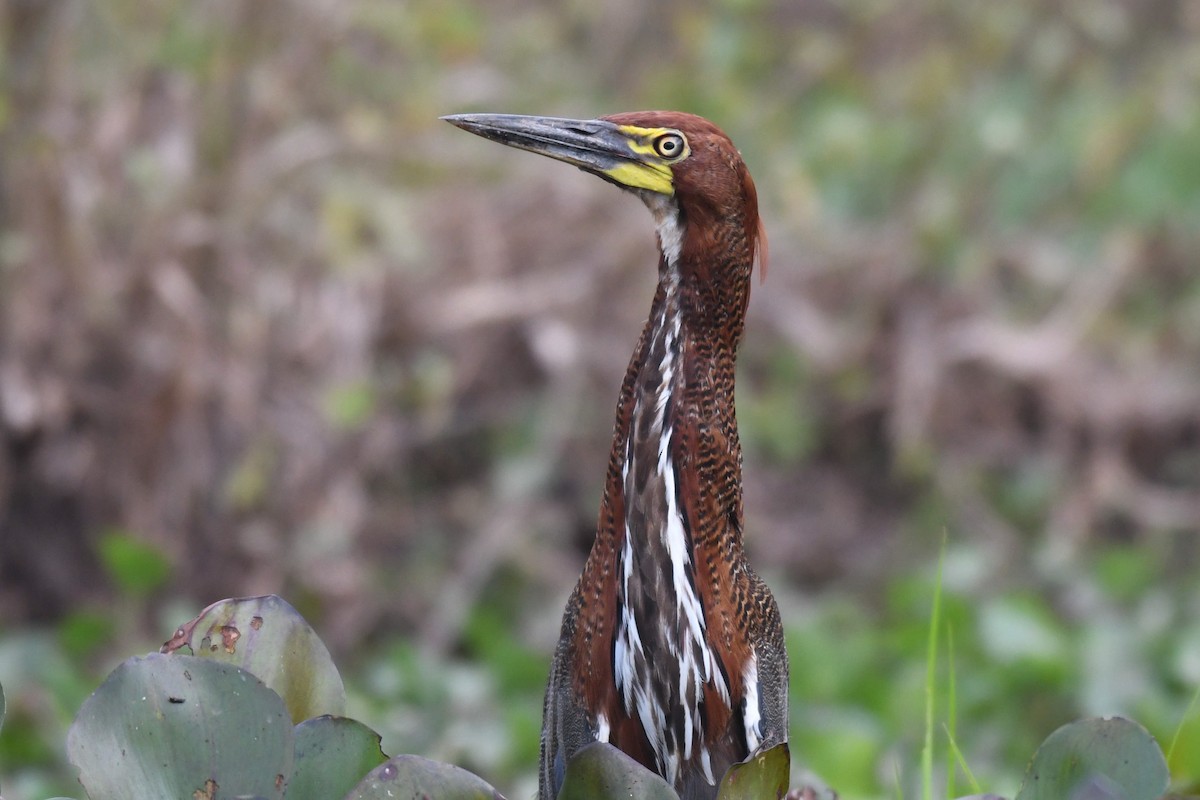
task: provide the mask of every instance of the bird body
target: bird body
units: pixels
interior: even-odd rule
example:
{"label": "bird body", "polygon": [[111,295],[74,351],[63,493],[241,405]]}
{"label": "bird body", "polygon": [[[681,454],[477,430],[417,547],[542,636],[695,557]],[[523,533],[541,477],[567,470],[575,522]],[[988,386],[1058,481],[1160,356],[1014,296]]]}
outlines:
{"label": "bird body", "polygon": [[663,776],[687,800],[713,798],[724,770],[758,750],[787,740],[787,661],[779,612],[770,591],[749,566],[743,550],[741,452],[734,408],[735,357],[743,329],[754,261],[766,261],[755,187],[740,156],[726,135],[705,119],[676,112],[638,112],[585,121],[503,115],[458,115],[447,120],[478,135],[569,162],[639,195],[654,215],[660,247],[659,280],[648,318],[622,383],[596,539],[566,609],[545,698],[539,800],[554,800],[569,758],[591,741],[607,741]]}

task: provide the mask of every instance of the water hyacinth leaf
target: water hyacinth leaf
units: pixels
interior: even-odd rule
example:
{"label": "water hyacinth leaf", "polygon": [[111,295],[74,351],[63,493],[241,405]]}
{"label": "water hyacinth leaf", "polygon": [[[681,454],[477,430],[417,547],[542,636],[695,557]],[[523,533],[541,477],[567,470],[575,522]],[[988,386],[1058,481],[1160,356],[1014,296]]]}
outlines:
{"label": "water hyacinth leaf", "polygon": [[673,788],[662,778],[629,756],[606,743],[597,742],[588,745],[578,751],[568,764],[558,800],[592,800],[596,798],[624,798],[628,800],[679,800]]}
{"label": "water hyacinth leaf", "polygon": [[387,757],[381,750],[379,734],[356,720],[341,717],[321,716],[303,722],[295,727],[295,769],[288,786],[287,800],[326,800],[343,797],[360,782],[369,771],[386,761]]}
{"label": "water hyacinth leaf", "polygon": [[325,645],[301,615],[288,603],[276,595],[222,600],[211,605],[193,620],[179,627],[172,638],[162,646],[162,653],[173,653],[186,646],[195,655],[237,665],[251,672],[282,697],[294,723],[323,715],[341,716],[345,710],[345,692],[342,680]]}
{"label": "water hyacinth leaf", "polygon": [[427,797],[439,800],[504,800],[503,796],[479,777],[461,768],[412,755],[399,755],[374,768],[343,800],[394,800],[394,798]]}
{"label": "water hyacinth leaf", "polygon": [[781,743],[769,749],[755,754],[743,762],[732,766],[722,779],[717,800],[763,800],[783,798],[787,794],[790,776],[790,753],[787,743]]}
{"label": "water hyacinth leaf", "polygon": [[1146,730],[1136,722],[1120,717],[1082,719],[1061,727],[1049,736],[1038,749],[1025,775],[1017,800],[1061,800],[1079,795],[1089,797],[1104,792],[1114,792],[1125,800],[1158,800],[1166,790],[1169,780],[1165,759],[1159,746]]}
{"label": "water hyacinth leaf", "polygon": [[79,778],[91,800],[159,800],[166,798],[220,797],[251,796],[282,798],[293,760],[293,728],[281,698],[252,674],[233,665],[195,657],[154,654],[129,659],[112,672],[84,704],[69,731],[67,745],[69,760],[79,769]]}

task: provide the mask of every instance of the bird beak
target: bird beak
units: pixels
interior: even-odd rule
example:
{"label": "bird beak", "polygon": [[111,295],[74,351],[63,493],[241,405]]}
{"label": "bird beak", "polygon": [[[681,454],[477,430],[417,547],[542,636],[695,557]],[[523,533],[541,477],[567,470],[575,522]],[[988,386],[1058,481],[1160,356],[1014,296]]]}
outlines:
{"label": "bird beak", "polygon": [[639,138],[612,122],[600,119],[578,120],[549,117],[497,114],[461,114],[441,117],[446,121],[467,131],[502,144],[547,156],[573,165],[625,188],[650,191],[668,195],[674,194],[671,168],[648,152]]}

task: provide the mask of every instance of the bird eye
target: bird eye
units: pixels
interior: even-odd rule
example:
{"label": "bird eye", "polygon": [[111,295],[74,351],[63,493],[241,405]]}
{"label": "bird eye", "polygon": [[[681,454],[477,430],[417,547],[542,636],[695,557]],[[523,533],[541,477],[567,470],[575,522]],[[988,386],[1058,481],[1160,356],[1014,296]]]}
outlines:
{"label": "bird eye", "polygon": [[672,133],[667,133],[658,137],[654,142],[654,150],[661,157],[668,159],[679,157],[683,153],[685,145],[685,140],[680,134]]}

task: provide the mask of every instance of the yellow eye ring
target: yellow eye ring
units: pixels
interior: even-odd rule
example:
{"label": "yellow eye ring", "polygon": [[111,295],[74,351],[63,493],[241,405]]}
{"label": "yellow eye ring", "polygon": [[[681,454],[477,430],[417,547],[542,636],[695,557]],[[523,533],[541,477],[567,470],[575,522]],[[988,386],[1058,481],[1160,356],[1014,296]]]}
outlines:
{"label": "yellow eye ring", "polygon": [[653,143],[654,152],[660,157],[667,159],[673,159],[678,158],[684,154],[686,150],[686,141],[682,135],[677,133],[664,133],[657,137]]}

